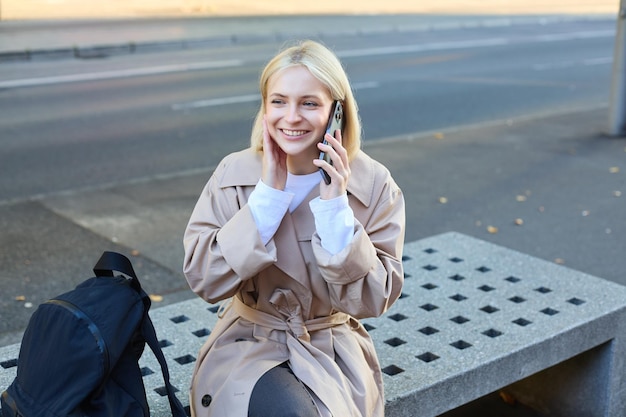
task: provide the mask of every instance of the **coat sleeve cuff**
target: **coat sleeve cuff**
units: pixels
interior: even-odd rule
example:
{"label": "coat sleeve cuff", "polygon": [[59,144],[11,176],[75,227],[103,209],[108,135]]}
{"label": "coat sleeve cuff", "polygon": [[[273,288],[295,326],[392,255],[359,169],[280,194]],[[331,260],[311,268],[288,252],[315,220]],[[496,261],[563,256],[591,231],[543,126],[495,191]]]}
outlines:
{"label": "coat sleeve cuff", "polygon": [[249,279],[264,269],[276,262],[276,248],[271,240],[267,246],[262,242],[258,229],[249,207],[246,205],[239,210],[221,229],[217,235],[217,241],[220,246],[221,252],[226,262],[239,277],[243,280]]}
{"label": "coat sleeve cuff", "polygon": [[320,238],[316,232],[313,236],[313,250],[321,272],[325,280],[330,284],[338,284],[342,285],[350,283],[362,278],[375,268],[377,261],[377,256],[376,251],[365,231],[362,225],[355,221],[355,232],[352,241],[338,253],[333,255],[322,247]]}

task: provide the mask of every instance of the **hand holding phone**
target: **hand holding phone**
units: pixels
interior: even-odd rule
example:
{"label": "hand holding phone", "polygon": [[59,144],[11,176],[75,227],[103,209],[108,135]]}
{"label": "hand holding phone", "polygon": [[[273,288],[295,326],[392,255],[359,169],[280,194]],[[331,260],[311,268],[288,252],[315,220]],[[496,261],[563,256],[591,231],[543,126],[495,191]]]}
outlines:
{"label": "hand holding phone", "polygon": [[[328,144],[325,138],[325,134],[329,134],[335,138],[335,131],[340,130],[343,134],[343,107],[340,101],[336,100],[333,104],[325,132],[325,133],[321,140],[324,144]],[[331,184],[331,178],[328,174],[323,168],[319,168],[321,174],[326,184]],[[320,154],[319,159],[323,159],[331,165],[334,165],[330,157],[326,152],[322,151]]]}

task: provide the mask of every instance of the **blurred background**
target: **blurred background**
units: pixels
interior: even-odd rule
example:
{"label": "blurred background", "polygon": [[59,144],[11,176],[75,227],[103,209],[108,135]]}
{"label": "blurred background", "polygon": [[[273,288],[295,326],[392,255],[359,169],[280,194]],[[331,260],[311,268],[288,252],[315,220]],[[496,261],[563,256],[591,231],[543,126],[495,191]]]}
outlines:
{"label": "blurred background", "polygon": [[512,0],[439,0],[435,1],[401,0],[371,1],[347,0],[343,1],[331,0],[304,1],[284,0],[280,1],[270,0],[95,0],[88,1],[77,0],[0,0],[0,11],[3,19],[97,18],[112,17],[212,16],[294,14],[362,14],[381,13],[388,14],[411,13],[482,14],[556,14],[569,13],[617,13],[617,2],[605,0],[556,0],[550,1],[530,0],[526,1]]}

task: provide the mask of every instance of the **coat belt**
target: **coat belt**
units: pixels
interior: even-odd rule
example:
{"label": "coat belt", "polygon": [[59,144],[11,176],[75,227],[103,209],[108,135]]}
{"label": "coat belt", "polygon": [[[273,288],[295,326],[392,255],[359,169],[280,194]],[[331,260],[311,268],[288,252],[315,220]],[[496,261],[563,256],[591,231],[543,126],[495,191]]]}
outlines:
{"label": "coat belt", "polygon": [[[232,309],[242,318],[264,327],[285,331],[287,336],[286,343],[290,357],[290,365],[296,375],[308,388],[312,390],[321,401],[325,408],[319,410],[322,416],[327,417],[333,416],[352,417],[360,416],[360,413],[351,399],[352,393],[350,383],[334,359],[311,344],[310,332],[331,328],[346,323],[352,319],[350,315],[343,313],[335,313],[328,316],[307,320],[302,319],[301,306],[294,293],[287,289],[277,289],[270,299],[270,303],[274,306],[282,318],[253,308],[247,305],[236,296],[233,299]],[[320,373],[326,373],[328,377],[319,379]]]}
{"label": "coat belt", "polygon": [[[329,328],[346,323],[352,318],[347,314],[339,312],[323,317],[308,320],[304,320],[301,314],[299,303],[296,308],[284,308],[279,304],[275,304],[276,308],[284,317],[283,318],[255,309],[247,305],[236,296],[233,299],[233,308],[238,315],[246,320],[264,327],[285,331],[290,331],[295,337],[300,338],[307,335],[308,333]],[[289,291],[288,299],[294,294]]]}

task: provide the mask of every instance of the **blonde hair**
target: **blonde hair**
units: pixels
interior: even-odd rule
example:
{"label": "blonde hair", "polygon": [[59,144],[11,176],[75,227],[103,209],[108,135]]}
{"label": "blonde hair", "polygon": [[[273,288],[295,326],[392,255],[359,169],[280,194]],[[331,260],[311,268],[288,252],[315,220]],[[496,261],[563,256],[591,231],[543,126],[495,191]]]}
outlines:
{"label": "blonde hair", "polygon": [[321,82],[328,88],[333,100],[339,100],[343,103],[344,115],[344,126],[342,138],[342,144],[346,149],[350,160],[356,155],[361,145],[361,124],[358,112],[358,107],[353,95],[351,87],[343,66],[335,54],[326,47],[315,41],[305,40],[283,50],[268,62],[261,74],[260,81],[261,105],[255,119],[251,134],[251,147],[260,152],[263,147],[263,117],[266,111],[267,88],[270,78],[277,73],[287,68],[300,65],[305,67]]}

